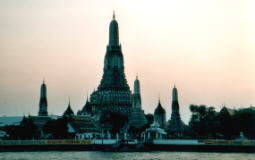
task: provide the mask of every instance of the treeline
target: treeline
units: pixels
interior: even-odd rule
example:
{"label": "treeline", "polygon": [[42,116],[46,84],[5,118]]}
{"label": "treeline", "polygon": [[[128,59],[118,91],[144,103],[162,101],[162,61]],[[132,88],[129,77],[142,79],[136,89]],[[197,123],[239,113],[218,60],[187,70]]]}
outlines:
{"label": "treeline", "polygon": [[8,139],[33,139],[41,137],[39,131],[37,127],[32,120],[32,119],[24,117],[22,121],[21,121],[19,125],[8,125],[4,127],[5,132],[9,135]]}
{"label": "treeline", "polygon": [[[195,139],[236,139],[240,138],[241,131],[245,137],[249,139],[255,139],[255,107],[245,108],[235,110],[224,107],[218,112],[216,111],[214,107],[208,107],[204,105],[190,105],[191,117],[188,125],[183,126],[182,134],[181,137],[170,137],[172,138]],[[54,120],[49,120],[43,127],[39,128],[34,124],[32,119],[24,117],[20,124],[21,125],[13,125],[5,126],[4,129],[9,136],[8,139],[33,139],[48,138],[59,139],[74,138],[75,134],[70,132],[69,134],[67,124],[73,119],[70,117],[65,117]],[[142,128],[138,129],[130,127],[128,129],[128,117],[126,117],[117,113],[113,113],[109,114],[102,116],[99,122],[100,128],[112,128],[110,131],[113,135],[117,133],[122,133],[128,131],[130,135],[133,135],[133,138],[139,138],[141,134],[146,128],[150,127],[150,124],[153,123],[154,118],[152,114],[147,114],[146,116],[148,124]]]}
{"label": "treeline", "polygon": [[214,107],[207,107],[204,105],[191,105],[190,110],[192,114],[188,126],[184,127],[183,137],[186,138],[207,139],[209,138],[230,139],[235,139],[240,138],[241,131],[245,137],[249,139],[255,139],[255,108],[252,107],[235,110],[224,107],[219,111],[221,112],[216,112]]}
{"label": "treeline", "polygon": [[24,117],[20,124],[21,125],[9,125],[4,127],[4,129],[9,136],[8,139],[39,139],[43,138],[50,139],[65,139],[74,138],[74,134],[68,132],[68,128],[67,125],[70,120],[71,122],[71,118],[65,117],[54,120],[48,120],[45,125],[41,128],[38,128],[38,126],[36,126],[31,118]]}

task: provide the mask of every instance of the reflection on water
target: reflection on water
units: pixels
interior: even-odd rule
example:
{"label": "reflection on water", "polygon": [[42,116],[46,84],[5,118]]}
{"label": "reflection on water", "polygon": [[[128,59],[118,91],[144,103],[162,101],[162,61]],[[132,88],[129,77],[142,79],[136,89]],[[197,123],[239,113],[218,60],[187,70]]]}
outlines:
{"label": "reflection on water", "polygon": [[130,153],[124,152],[117,153],[107,152],[6,152],[4,153],[0,153],[0,160],[110,160],[114,159],[119,160],[171,160],[255,160],[255,154],[249,153],[209,153],[187,152],[140,152],[128,152]]}

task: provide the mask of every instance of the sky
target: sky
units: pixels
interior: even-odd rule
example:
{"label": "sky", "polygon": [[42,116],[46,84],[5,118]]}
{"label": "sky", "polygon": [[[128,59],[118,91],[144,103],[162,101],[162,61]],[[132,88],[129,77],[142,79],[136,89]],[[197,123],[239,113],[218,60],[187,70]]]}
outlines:
{"label": "sky", "polygon": [[71,100],[71,106],[75,112],[82,108],[86,101],[87,95],[97,88],[102,77],[104,56],[108,42],[109,26],[114,10],[119,24],[119,34],[124,58],[125,72],[129,86],[133,91],[133,83],[137,74],[141,85],[142,107],[146,113],[153,113],[159,99],[167,114],[167,121],[170,117],[171,109],[171,96],[172,88],[176,85],[178,92],[181,118],[187,123],[190,118],[189,104],[214,106],[218,112],[224,105],[231,108],[240,108],[255,105],[255,1],[251,0],[136,0],[22,0],[0,0],[0,116],[12,116],[37,115],[39,108],[40,87],[44,78],[47,87],[48,107],[49,114],[62,115],[68,104],[68,96]]}

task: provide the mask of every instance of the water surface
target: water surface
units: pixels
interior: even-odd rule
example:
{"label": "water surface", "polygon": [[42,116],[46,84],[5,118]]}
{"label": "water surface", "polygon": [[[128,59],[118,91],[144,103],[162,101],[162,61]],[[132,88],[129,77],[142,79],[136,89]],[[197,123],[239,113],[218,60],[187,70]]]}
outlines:
{"label": "water surface", "polygon": [[113,160],[111,159],[118,160],[255,160],[255,154],[249,153],[209,153],[189,152],[117,152],[119,153],[111,152],[97,152],[99,151],[91,152],[76,152],[78,151],[73,152],[68,152],[6,152],[0,153],[0,160]]}

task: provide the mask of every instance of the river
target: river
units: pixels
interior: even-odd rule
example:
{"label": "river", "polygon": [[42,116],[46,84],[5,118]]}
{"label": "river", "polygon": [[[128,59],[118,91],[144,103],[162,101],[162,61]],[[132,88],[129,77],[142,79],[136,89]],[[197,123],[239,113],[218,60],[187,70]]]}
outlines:
{"label": "river", "polygon": [[210,153],[190,152],[117,152],[97,152],[99,151],[91,152],[86,151],[82,152],[78,152],[73,152],[0,152],[0,160],[255,160],[255,154],[249,153]]}

